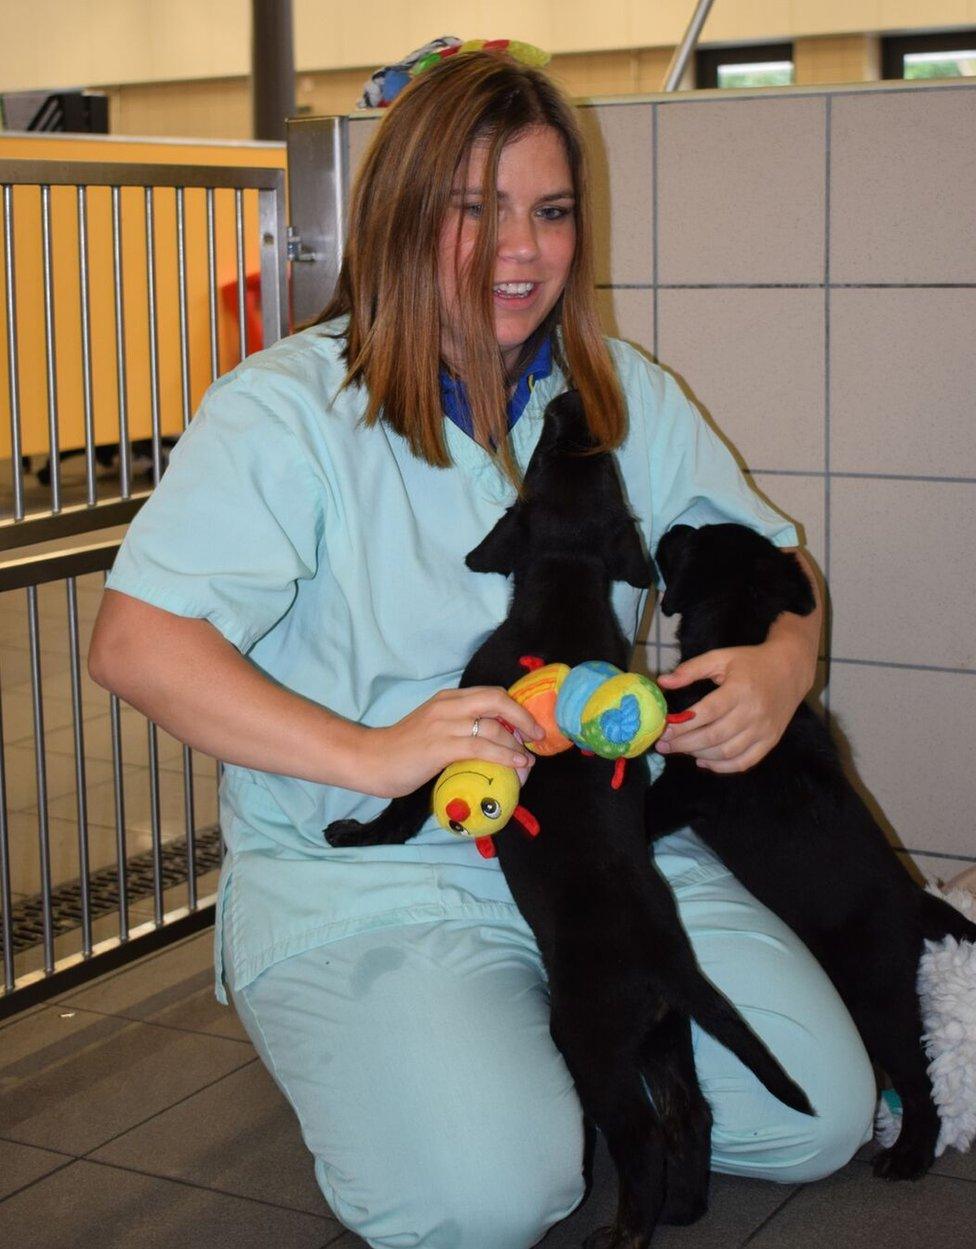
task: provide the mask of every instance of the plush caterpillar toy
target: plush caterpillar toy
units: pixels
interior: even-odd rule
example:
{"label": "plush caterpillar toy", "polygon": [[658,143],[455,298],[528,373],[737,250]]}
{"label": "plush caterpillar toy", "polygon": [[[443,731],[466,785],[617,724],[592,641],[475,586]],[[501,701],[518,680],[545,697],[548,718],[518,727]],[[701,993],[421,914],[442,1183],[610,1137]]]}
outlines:
{"label": "plush caterpillar toy", "polygon": [[[538,756],[553,755],[577,746],[582,752],[617,761],[611,785],[617,789],[622,783],[626,760],[644,753],[663,732],[669,719],[665,699],[655,683],[639,673],[626,673],[604,661],[591,661],[572,667],[559,663],[546,664],[531,656],[520,661],[529,671],[507,690],[511,697],[530,711],[545,731],[543,738],[524,745]],[[515,818],[530,837],[539,834],[538,821],[518,802],[522,777],[513,769],[479,760],[463,760],[449,766],[439,776],[432,795],[433,812],[441,826],[459,835],[474,838],[479,852],[488,859],[496,854],[490,838]]]}

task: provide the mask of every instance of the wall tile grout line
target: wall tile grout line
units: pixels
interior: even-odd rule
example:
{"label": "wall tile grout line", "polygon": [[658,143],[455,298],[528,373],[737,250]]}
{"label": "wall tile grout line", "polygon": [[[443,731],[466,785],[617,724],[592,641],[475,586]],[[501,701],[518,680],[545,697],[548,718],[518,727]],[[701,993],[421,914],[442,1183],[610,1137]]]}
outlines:
{"label": "wall tile grout line", "polygon": [[935,484],[956,484],[967,485],[976,484],[976,477],[928,475],[924,474],[907,474],[846,470],[794,469],[780,469],[768,467],[755,467],[747,465],[744,470],[751,475],[763,474],[773,476],[819,477],[824,476],[837,479],[874,480],[920,482]]}
{"label": "wall tile grout line", "polygon": [[[824,125],[825,152],[824,159],[824,391],[824,492],[823,496],[824,516],[824,584],[829,587],[831,580],[831,478],[830,474],[831,420],[830,390],[831,338],[830,246],[831,242],[831,165],[832,114],[831,98],[828,94],[825,100]],[[828,731],[832,722],[830,681],[828,660],[827,679],[823,692],[823,703]],[[828,592],[824,605],[825,614],[831,611]],[[824,624],[829,639],[831,622],[828,615]]]}
{"label": "wall tile grout line", "polygon": [[[660,160],[659,109],[656,104],[652,107],[651,126],[652,141],[651,162],[652,242],[652,354],[655,361],[660,361],[659,342],[659,268]],[[656,602],[654,614],[654,631],[656,655],[656,670],[660,673],[662,657],[661,645],[662,639],[662,628],[661,615]]]}
{"label": "wall tile grout line", "polygon": [[895,848],[898,853],[906,855],[923,855],[930,858],[936,858],[947,859],[962,862],[976,862],[976,856],[969,856],[952,852],[935,851],[930,849],[913,848],[902,846]]}
{"label": "wall tile grout line", "polygon": [[830,656],[830,662],[854,666],[938,673],[943,674],[969,677],[976,676],[976,669],[948,666],[905,662],[890,660],[874,660],[859,658]]}
{"label": "wall tile grout line", "polygon": [[[957,676],[969,677],[976,676],[976,669],[905,662],[890,660],[872,660],[860,658],[829,656],[822,654],[818,656],[819,661],[850,666],[926,672]],[[666,649],[676,649],[676,645],[672,643],[662,642],[662,647]]]}
{"label": "wall tile grout line", "polygon": [[596,290],[652,290],[656,285],[665,290],[819,290],[823,289],[844,290],[976,290],[976,282],[859,282],[855,283],[825,282],[687,282],[653,283],[593,283]]}

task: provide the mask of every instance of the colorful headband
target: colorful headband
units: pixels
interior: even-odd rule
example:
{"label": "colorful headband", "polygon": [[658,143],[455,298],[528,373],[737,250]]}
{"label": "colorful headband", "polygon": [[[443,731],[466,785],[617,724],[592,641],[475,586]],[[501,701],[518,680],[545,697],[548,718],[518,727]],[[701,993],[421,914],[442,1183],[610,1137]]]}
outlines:
{"label": "colorful headband", "polygon": [[364,85],[363,92],[357,104],[359,108],[387,108],[399,93],[411,80],[448,57],[459,53],[484,51],[504,53],[523,64],[540,67],[548,63],[551,58],[549,54],[531,44],[515,40],[501,39],[476,39],[463,41],[454,36],[445,36],[436,39],[411,53],[400,62],[377,70]]}

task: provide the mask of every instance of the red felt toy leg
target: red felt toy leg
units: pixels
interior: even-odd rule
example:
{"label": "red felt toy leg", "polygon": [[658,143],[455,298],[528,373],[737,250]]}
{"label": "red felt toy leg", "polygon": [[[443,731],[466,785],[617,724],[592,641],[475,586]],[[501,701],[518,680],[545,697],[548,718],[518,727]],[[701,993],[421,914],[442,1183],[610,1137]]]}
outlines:
{"label": "red felt toy leg", "polygon": [[496,857],[496,851],[492,838],[487,836],[475,838],[475,844],[479,853],[483,858],[488,859]]}
{"label": "red felt toy leg", "polygon": [[517,805],[513,813],[513,818],[519,822],[528,836],[533,838],[539,835],[540,830],[540,826],[538,821],[527,809],[520,805]]}
{"label": "red felt toy leg", "polygon": [[526,655],[519,658],[519,665],[529,671],[536,670],[544,666],[544,660],[539,657]]}
{"label": "red felt toy leg", "polygon": [[678,724],[687,722],[695,718],[695,713],[692,709],[679,713],[669,713],[666,717],[666,723],[671,724]]}
{"label": "red felt toy leg", "polygon": [[611,788],[618,789],[622,786],[625,774],[627,761],[625,757],[620,757],[615,762],[613,776],[611,782]]}

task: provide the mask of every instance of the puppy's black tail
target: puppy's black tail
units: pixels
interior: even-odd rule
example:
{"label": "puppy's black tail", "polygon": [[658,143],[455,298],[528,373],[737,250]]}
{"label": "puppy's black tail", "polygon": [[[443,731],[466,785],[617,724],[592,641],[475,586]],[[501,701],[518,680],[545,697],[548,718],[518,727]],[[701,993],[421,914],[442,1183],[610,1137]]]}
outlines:
{"label": "puppy's black tail", "polygon": [[732,1004],[699,973],[692,984],[683,986],[686,999],[682,1006],[702,1028],[733,1052],[756,1076],[771,1093],[787,1106],[804,1114],[816,1115],[805,1093],[790,1077],[764,1044],[749,1027]]}
{"label": "puppy's black tail", "polygon": [[921,922],[922,936],[928,940],[938,941],[950,935],[960,941],[976,942],[976,925],[961,912],[943,899],[932,894],[924,893],[921,908]]}

